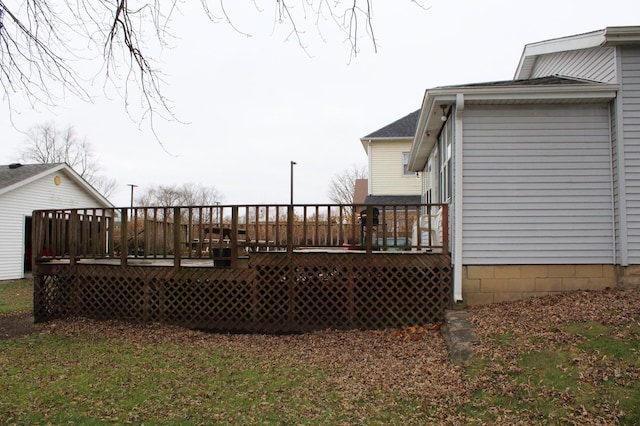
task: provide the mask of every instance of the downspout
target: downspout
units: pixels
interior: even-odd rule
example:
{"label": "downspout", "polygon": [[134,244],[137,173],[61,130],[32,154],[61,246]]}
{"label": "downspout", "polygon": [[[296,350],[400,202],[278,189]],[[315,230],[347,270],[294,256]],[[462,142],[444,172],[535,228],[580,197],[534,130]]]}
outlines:
{"label": "downspout", "polygon": [[624,152],[625,147],[624,136],[623,97],[624,85],[622,81],[622,60],[620,46],[615,49],[616,55],[616,75],[617,81],[620,86],[615,102],[616,130],[616,150],[617,156],[616,160],[617,170],[617,178],[618,200],[619,204],[618,208],[619,234],[620,257],[619,261],[621,266],[628,266],[628,237],[626,183],[625,157]]}
{"label": "downspout", "polygon": [[463,301],[462,290],[462,282],[463,266],[462,262],[463,244],[462,232],[463,228],[463,124],[464,102],[464,94],[458,93],[456,97],[454,144],[454,196],[453,200],[454,206],[453,210],[454,218],[453,222],[454,226],[453,239],[454,237],[453,252],[453,280],[454,286],[453,293],[454,303]]}
{"label": "downspout", "polygon": [[613,132],[612,119],[613,110],[610,103],[608,106],[609,150],[609,166],[610,168],[609,173],[611,197],[611,220],[612,242],[612,264],[617,265],[617,248],[616,229],[615,206],[615,198],[614,175],[614,160],[612,130]]}

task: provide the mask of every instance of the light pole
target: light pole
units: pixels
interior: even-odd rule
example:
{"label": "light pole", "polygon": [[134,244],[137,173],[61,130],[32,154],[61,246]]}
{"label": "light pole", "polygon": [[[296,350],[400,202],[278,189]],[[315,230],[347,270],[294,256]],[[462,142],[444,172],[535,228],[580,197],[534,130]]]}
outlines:
{"label": "light pole", "polygon": [[290,204],[293,205],[294,199],[293,193],[294,189],[294,176],[293,171],[294,165],[298,164],[294,161],[290,161],[290,169],[291,167],[290,174]]}
{"label": "light pole", "polygon": [[131,187],[130,205],[131,210],[133,211],[134,192],[134,188],[138,186],[139,185],[132,184],[128,184],[126,185]]}

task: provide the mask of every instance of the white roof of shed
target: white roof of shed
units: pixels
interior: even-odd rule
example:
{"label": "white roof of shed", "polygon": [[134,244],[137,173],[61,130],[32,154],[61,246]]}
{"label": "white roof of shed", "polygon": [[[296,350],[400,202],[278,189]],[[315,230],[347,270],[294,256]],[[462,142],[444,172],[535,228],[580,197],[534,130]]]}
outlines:
{"label": "white roof of shed", "polygon": [[76,172],[70,166],[65,163],[41,164],[25,164],[16,163],[7,165],[0,165],[0,195],[7,193],[49,175],[59,172],[63,172],[91,195],[103,207],[114,207],[114,205]]}

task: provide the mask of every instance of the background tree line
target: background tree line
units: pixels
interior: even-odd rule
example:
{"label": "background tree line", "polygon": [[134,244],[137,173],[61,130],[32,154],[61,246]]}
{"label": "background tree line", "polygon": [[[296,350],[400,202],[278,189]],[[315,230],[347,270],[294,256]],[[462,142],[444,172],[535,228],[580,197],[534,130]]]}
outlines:
{"label": "background tree line", "polygon": [[[118,182],[102,173],[99,156],[95,153],[91,144],[85,137],[79,136],[72,126],[65,128],[57,127],[53,121],[36,126],[29,130],[24,144],[24,148],[19,154],[22,162],[43,164],[66,163],[105,197],[109,198],[118,187]],[[170,185],[158,185],[145,189],[135,197],[135,204],[141,206],[159,206],[163,207],[174,206],[216,205],[224,202],[224,196],[216,187],[192,183],[181,183]],[[334,204],[352,204],[356,180],[368,177],[366,167],[354,164],[349,168],[334,175],[328,185],[328,197]]]}

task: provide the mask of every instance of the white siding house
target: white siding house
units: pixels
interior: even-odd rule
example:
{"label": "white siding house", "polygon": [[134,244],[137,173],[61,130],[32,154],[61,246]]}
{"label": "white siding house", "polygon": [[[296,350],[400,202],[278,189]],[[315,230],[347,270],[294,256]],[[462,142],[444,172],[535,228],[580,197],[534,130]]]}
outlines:
{"label": "white siding house", "polygon": [[361,143],[367,154],[369,175],[366,203],[420,203],[421,182],[416,173],[408,168],[409,157],[419,111],[416,111],[362,138]]}
{"label": "white siding house", "polygon": [[31,218],[33,210],[45,209],[102,207],[114,207],[111,203],[84,180],[67,164],[35,164],[29,165],[13,164],[0,166],[0,280],[23,278],[25,270],[30,270],[29,260],[31,256],[30,250]]}
{"label": "white siding house", "polygon": [[526,45],[517,69],[514,80],[430,89],[426,91],[411,149],[409,169],[423,173],[424,194],[430,194],[432,201],[450,203],[450,243],[454,273],[454,299],[472,304],[486,303],[577,289],[590,289],[614,286],[628,277],[632,265],[640,265],[640,27],[610,27],[599,31]]}

